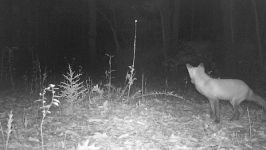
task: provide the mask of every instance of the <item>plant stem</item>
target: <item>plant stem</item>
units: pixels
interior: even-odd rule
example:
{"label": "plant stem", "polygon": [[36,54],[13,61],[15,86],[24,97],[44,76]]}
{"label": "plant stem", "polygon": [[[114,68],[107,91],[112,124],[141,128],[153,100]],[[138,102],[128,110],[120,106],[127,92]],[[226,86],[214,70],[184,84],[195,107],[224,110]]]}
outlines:
{"label": "plant stem", "polygon": [[43,130],[42,129],[45,116],[43,115],[40,128],[41,136],[41,142],[42,150],[44,150],[44,146],[43,137]]}

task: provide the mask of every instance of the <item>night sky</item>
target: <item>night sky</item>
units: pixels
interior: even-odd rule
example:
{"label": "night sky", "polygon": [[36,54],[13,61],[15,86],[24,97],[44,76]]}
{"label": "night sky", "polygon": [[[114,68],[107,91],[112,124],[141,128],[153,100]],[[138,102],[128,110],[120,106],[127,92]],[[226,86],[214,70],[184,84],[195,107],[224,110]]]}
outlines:
{"label": "night sky", "polygon": [[249,62],[255,58],[263,58],[264,52],[258,51],[265,49],[265,44],[266,0],[260,0],[167,0],[75,0],[54,0],[50,1],[38,0],[1,0],[0,5],[0,45],[2,50],[6,48],[16,47],[15,53],[16,71],[17,76],[23,75],[32,62],[32,54],[39,58],[42,68],[48,67],[53,72],[57,73],[65,69],[68,63],[72,63],[78,66],[81,65],[88,74],[102,74],[104,77],[104,72],[108,67],[108,57],[104,55],[107,53],[115,56],[113,59],[113,68],[117,71],[115,76],[124,76],[125,72],[131,64],[133,59],[134,19],[138,20],[137,28],[136,65],[137,72],[140,74],[144,72],[151,75],[165,76],[167,72],[182,66],[180,72],[184,72],[184,64],[189,62],[194,63],[204,62],[210,69],[213,63],[218,69],[230,72],[231,63],[252,66],[261,63],[261,60]]}

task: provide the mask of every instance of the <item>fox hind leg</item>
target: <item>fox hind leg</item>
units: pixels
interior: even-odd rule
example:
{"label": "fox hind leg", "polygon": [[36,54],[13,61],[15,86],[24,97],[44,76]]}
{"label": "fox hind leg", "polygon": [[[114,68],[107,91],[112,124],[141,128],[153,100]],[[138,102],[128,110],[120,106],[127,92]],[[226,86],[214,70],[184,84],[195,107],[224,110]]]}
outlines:
{"label": "fox hind leg", "polygon": [[217,99],[209,99],[211,109],[210,110],[210,116],[212,120],[213,118],[215,123],[219,123],[220,121],[220,113],[219,104],[219,100]]}
{"label": "fox hind leg", "polygon": [[231,103],[233,107],[233,114],[230,120],[230,121],[237,120],[238,120],[240,116],[239,107],[239,102],[236,100],[232,100]]}

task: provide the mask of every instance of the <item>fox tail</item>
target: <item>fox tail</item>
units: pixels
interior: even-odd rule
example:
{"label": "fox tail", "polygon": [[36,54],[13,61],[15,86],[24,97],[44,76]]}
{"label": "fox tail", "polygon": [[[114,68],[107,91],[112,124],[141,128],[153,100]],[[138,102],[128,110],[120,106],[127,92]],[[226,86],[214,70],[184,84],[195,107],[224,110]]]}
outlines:
{"label": "fox tail", "polygon": [[247,99],[253,101],[257,103],[261,106],[266,110],[266,101],[260,96],[254,93]]}

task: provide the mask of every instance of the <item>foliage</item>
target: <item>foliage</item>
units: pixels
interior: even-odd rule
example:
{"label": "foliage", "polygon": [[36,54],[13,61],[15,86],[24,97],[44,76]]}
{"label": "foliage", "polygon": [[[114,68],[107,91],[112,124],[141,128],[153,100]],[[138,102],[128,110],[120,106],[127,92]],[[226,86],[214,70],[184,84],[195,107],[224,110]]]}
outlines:
{"label": "foliage", "polygon": [[3,139],[3,142],[5,142],[5,146],[4,144],[3,147],[5,150],[8,150],[8,148],[10,136],[13,131],[13,120],[14,122],[13,116],[12,109],[8,115],[7,124],[7,128],[5,132],[6,134],[6,139],[5,137],[3,128],[0,121],[0,128]]}
{"label": "foliage", "polygon": [[80,78],[82,74],[80,73],[76,73],[76,72],[72,70],[71,65],[68,66],[68,71],[66,75],[63,75],[65,79],[65,81],[60,83],[62,84],[58,86],[62,88],[62,90],[60,96],[65,99],[67,103],[73,104],[77,102],[83,98],[84,92],[85,94],[87,90],[86,89],[84,86],[83,81],[79,81],[82,79]]}

